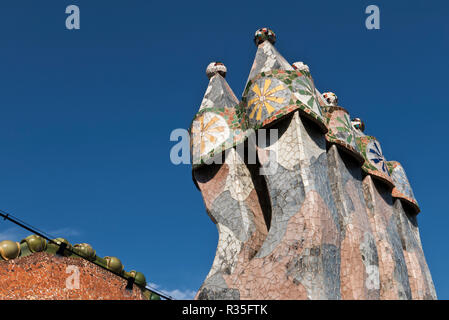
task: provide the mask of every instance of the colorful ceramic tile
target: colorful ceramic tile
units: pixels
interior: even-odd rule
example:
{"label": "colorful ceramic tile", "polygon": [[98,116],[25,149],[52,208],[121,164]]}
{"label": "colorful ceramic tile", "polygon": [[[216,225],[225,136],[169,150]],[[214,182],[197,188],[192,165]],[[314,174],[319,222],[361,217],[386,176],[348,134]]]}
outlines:
{"label": "colorful ceramic tile", "polygon": [[296,110],[300,110],[302,114],[310,119],[317,124],[325,133],[327,129],[311,77],[303,71],[289,70],[273,70],[258,74],[248,82],[247,86],[242,98],[242,108],[245,110],[247,126],[255,130],[265,126]]}
{"label": "colorful ceramic tile", "polygon": [[299,100],[314,112],[318,115],[322,117],[323,115],[319,102],[319,98],[316,94],[316,89],[310,72],[305,70],[301,70],[302,76],[295,79],[292,83],[293,90],[295,95],[297,96]]}
{"label": "colorful ceramic tile", "polygon": [[[258,48],[242,99],[239,104],[223,78],[227,69],[221,64],[211,64],[207,73],[211,81],[192,127],[192,150],[198,160],[205,161],[226,150],[226,162],[219,166],[202,166],[193,170],[193,178],[203,197],[207,212],[217,226],[219,235],[216,255],[209,273],[197,294],[196,299],[431,299],[437,299],[430,273],[423,254],[413,205],[417,204],[403,169],[398,162],[386,161],[379,142],[374,137],[364,135],[364,122],[357,118],[351,119],[348,111],[338,105],[338,97],[332,92],[321,93],[315,88],[308,65],[296,61],[291,67],[274,47],[276,36],[269,28],[257,30],[254,40]],[[245,132],[267,127],[277,129],[280,134],[277,140],[255,146],[257,153],[257,164],[248,163],[232,146],[245,141]],[[234,129],[239,130],[241,141],[232,137]],[[345,151],[358,161],[353,161],[340,150]]]}
{"label": "colorful ceramic tile", "polygon": [[239,102],[235,95],[224,78],[226,74],[226,67],[221,63],[210,63],[206,71],[207,76],[210,78],[209,84],[198,112],[194,118],[190,127],[191,143],[191,153],[192,163],[194,168],[206,163],[211,160],[216,156],[238,144],[244,142],[245,136],[241,128],[242,123],[240,115],[238,114]]}
{"label": "colorful ceramic tile", "polygon": [[363,121],[359,118],[353,118],[351,121],[351,123],[353,127],[356,131],[363,132],[364,132],[365,128],[365,125]]}
{"label": "colorful ceramic tile", "polygon": [[323,97],[329,105],[334,106],[338,106],[338,98],[335,93],[331,92],[326,92],[322,95]]}
{"label": "colorful ceramic tile", "polygon": [[273,46],[276,41],[276,37],[275,33],[271,30],[267,28],[262,28],[260,29],[259,29],[255,32],[254,41],[257,47],[258,46],[267,40],[272,44],[273,44]]}
{"label": "colorful ceramic tile", "polygon": [[356,159],[360,164],[364,164],[364,158],[356,142],[356,134],[355,130],[352,125],[349,114],[347,110],[341,107],[336,106],[332,106],[328,108],[327,117],[327,122],[328,132],[326,135],[326,139],[328,142],[337,144],[340,148],[348,153]]}
{"label": "colorful ceramic tile", "polygon": [[259,29],[256,33],[255,38],[260,39],[255,42],[257,47],[258,47],[253,64],[251,68],[250,73],[247,80],[247,84],[253,78],[257,75],[261,73],[266,72],[273,70],[294,70],[293,68],[281,54],[277,50],[274,46],[274,41],[275,37],[274,32],[268,29],[263,28],[267,30],[263,36],[258,36],[258,35],[262,29]]}
{"label": "colorful ceramic tile", "polygon": [[318,102],[321,107],[322,111],[323,112],[325,113],[326,112],[328,107],[330,106],[319,91],[318,89],[315,89],[317,98],[318,98]]}
{"label": "colorful ceramic tile", "polygon": [[395,185],[392,191],[392,196],[400,199],[405,201],[411,205],[416,210],[416,214],[420,212],[420,209],[418,203],[415,198],[413,191],[407,177],[404,169],[400,163],[396,161],[388,161],[387,165],[390,174]]}
{"label": "colorful ceramic tile", "polygon": [[365,136],[362,132],[356,139],[357,143],[362,154],[365,160],[362,169],[367,173],[379,179],[384,182],[390,187],[394,187],[394,184],[389,172],[387,165],[387,161],[383,155],[382,150],[380,144],[376,138],[371,136]]}
{"label": "colorful ceramic tile", "polygon": [[275,36],[273,32],[266,28],[257,30],[255,37],[255,42],[258,47],[253,65],[251,69],[243,95],[241,107],[244,111],[245,115],[245,122],[249,128],[256,129],[264,127],[286,115],[296,110],[300,110],[301,113],[316,123],[325,132],[327,131],[317,92],[312,79],[308,66],[300,62],[295,63],[292,67],[276,49],[274,45]]}

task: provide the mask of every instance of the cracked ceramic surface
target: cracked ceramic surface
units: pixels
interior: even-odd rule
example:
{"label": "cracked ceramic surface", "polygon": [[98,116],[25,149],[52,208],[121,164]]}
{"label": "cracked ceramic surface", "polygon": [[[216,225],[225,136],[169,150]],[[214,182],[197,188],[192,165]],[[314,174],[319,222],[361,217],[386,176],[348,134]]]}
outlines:
{"label": "cracked ceramic surface", "polygon": [[[338,106],[335,94],[327,93],[321,94],[314,85],[308,66],[299,61],[291,66],[274,47],[275,35],[267,28],[256,32],[255,41],[258,48],[242,98],[237,107],[232,109],[239,119],[237,123],[246,139],[244,144],[227,144],[216,139],[215,143],[227,146],[214,149],[214,156],[224,155],[226,161],[222,164],[194,166],[193,176],[203,196],[206,211],[217,226],[219,237],[215,258],[209,272],[195,299],[437,299],[420,240],[415,211],[412,205],[414,197],[402,166],[396,162],[387,161],[376,138],[364,134],[364,124],[359,118],[351,119],[348,110]],[[220,105],[229,98],[225,90],[218,90],[214,100]],[[269,136],[266,140],[249,138],[251,131]],[[257,151],[257,162],[251,162],[246,156],[252,151]],[[245,152],[239,152],[238,146],[243,147]]]}

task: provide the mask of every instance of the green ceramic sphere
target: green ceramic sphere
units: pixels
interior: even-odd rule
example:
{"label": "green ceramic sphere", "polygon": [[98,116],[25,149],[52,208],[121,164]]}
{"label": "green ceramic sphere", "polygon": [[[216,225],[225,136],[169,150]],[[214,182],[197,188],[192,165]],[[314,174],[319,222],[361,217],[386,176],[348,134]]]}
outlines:
{"label": "green ceramic sphere", "polygon": [[[62,238],[57,238],[52,240],[57,243],[55,244],[49,242],[48,245],[49,247],[53,247],[56,251],[59,249],[59,245],[62,243],[66,243],[67,246],[65,247],[70,250],[72,250],[73,249],[71,244],[66,239]],[[64,250],[64,256],[70,256],[71,254],[71,252],[67,250]]]}
{"label": "green ceramic sphere", "polygon": [[135,279],[135,283],[139,285],[144,286],[146,285],[146,280],[144,275],[143,274],[143,273],[133,270],[129,272],[130,276],[131,276]]}
{"label": "green ceramic sphere", "polygon": [[161,300],[160,296],[154,293],[151,293],[150,300]]}
{"label": "green ceramic sphere", "polygon": [[107,256],[103,258],[105,259],[107,264],[107,268],[116,273],[120,274],[123,272],[124,268],[124,267],[120,260],[116,257],[111,257]]}
{"label": "green ceramic sphere", "polygon": [[19,243],[8,240],[5,240],[0,242],[0,253],[1,257],[5,260],[8,260],[17,258],[20,254],[20,247]]}
{"label": "green ceramic sphere", "polygon": [[95,260],[96,256],[96,252],[92,247],[92,246],[86,243],[82,243],[80,244],[75,244],[74,246],[74,250],[79,254],[87,259],[91,261]]}
{"label": "green ceramic sphere", "polygon": [[21,243],[26,243],[30,251],[34,253],[34,252],[38,252],[45,251],[45,250],[47,247],[47,243],[45,239],[39,236],[35,235],[30,235],[21,241]]}

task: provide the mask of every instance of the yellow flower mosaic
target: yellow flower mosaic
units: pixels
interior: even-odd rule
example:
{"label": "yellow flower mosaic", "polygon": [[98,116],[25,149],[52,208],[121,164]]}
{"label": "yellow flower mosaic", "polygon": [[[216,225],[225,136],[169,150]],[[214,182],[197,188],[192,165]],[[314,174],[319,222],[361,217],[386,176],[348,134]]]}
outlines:
{"label": "yellow flower mosaic", "polygon": [[252,88],[252,91],[257,95],[247,103],[249,107],[253,106],[252,110],[249,116],[252,120],[256,115],[256,120],[261,120],[262,116],[262,111],[264,107],[269,115],[277,109],[269,102],[274,102],[280,104],[284,102],[285,98],[275,96],[275,92],[276,93],[285,89],[285,87],[281,84],[269,90],[271,83],[271,79],[265,79],[262,90],[256,82]]}
{"label": "yellow flower mosaic", "polygon": [[228,137],[229,131],[224,119],[216,115],[212,116],[208,113],[202,115],[197,119],[195,120],[195,124],[192,128],[192,132],[194,136],[193,140],[195,149],[199,147],[201,155],[207,152],[214,146],[223,141]]}

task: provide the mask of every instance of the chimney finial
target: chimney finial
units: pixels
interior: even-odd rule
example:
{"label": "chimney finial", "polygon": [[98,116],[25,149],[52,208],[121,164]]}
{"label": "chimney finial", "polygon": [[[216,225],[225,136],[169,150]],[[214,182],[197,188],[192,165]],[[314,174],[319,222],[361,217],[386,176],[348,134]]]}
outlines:
{"label": "chimney finial", "polygon": [[255,43],[257,47],[258,46],[262,43],[267,40],[273,45],[275,44],[276,40],[276,36],[274,32],[271,29],[267,28],[260,28],[262,29],[258,29],[255,33],[254,40]]}
{"label": "chimney finial", "polygon": [[227,72],[227,68],[226,67],[223,63],[219,62],[212,62],[207,66],[206,70],[206,74],[209,79],[211,78],[218,73],[219,74],[224,78],[225,78]]}

